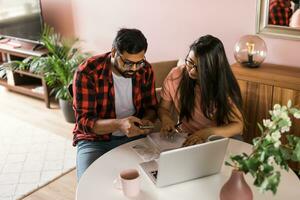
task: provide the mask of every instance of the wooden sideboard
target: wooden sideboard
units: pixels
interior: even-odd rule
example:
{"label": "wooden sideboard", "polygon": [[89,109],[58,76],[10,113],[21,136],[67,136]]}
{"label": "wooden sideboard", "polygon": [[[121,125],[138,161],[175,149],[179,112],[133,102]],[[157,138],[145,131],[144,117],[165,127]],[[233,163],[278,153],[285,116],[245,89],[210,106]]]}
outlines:
{"label": "wooden sideboard", "polygon": [[[44,100],[47,108],[50,108],[50,101],[49,96],[48,87],[42,74],[35,74],[28,71],[16,70],[12,71],[10,70],[6,70],[6,77],[0,77],[0,85],[4,86],[9,90],[40,99]],[[0,43],[0,65],[3,63],[18,60],[20,61],[26,58],[31,56],[40,57],[47,53],[47,49],[32,50],[36,44],[25,42],[19,41],[23,45],[19,48],[15,48],[9,45]]]}
{"label": "wooden sideboard", "polygon": [[[287,104],[288,100],[291,99],[293,105],[300,108],[300,68],[282,65],[279,65],[264,63],[258,68],[248,68],[236,63],[231,65],[233,73],[235,74],[241,89],[243,100],[243,105],[246,121],[246,128],[244,132],[244,137],[245,141],[251,143],[253,138],[258,136],[261,134],[257,125],[257,122],[262,123],[262,119],[270,118],[269,112],[272,108],[274,104]],[[300,136],[300,120],[293,119],[290,133],[295,135]],[[293,167],[291,168],[300,170],[300,164],[291,166]]]}

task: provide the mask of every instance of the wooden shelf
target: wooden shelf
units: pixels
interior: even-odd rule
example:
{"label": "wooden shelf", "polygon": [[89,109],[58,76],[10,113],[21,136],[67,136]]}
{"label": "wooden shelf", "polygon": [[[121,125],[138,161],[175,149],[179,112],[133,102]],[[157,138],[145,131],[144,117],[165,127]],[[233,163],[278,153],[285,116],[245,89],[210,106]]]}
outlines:
{"label": "wooden shelf", "polygon": [[47,50],[45,49],[37,50],[33,50],[33,49],[36,44],[19,41],[17,41],[23,45],[19,48],[15,48],[9,45],[4,43],[5,44],[0,44],[0,52],[7,54],[9,54],[25,58],[29,56],[35,56],[39,57],[47,53]]}
{"label": "wooden shelf", "polygon": [[0,78],[0,85],[4,86],[5,88],[8,84],[7,83],[7,80],[5,79]]}
{"label": "wooden shelf", "polygon": [[39,87],[39,85],[27,85],[17,86],[13,86],[8,84],[7,83],[5,87],[9,90],[17,92],[23,94],[37,98],[42,99],[44,99],[44,94],[35,92],[31,90],[37,87]]}
{"label": "wooden shelf", "polygon": [[28,76],[37,78],[42,79],[43,77],[43,75],[35,74],[28,71],[16,70],[15,71],[15,72],[23,75],[27,75]]}
{"label": "wooden shelf", "polygon": [[[0,79],[0,85],[5,86],[8,90],[12,91],[33,97],[44,100],[47,108],[50,108],[49,94],[47,86],[43,74],[34,74],[28,71],[16,70],[14,71],[6,70],[7,79]],[[4,44],[0,44],[1,59],[0,63],[7,62],[15,59],[20,60],[30,56],[41,56],[48,52],[44,49],[40,50],[33,50],[34,44],[27,43],[22,41],[22,48],[14,48],[8,45]],[[32,90],[38,87],[43,87],[43,93]]]}

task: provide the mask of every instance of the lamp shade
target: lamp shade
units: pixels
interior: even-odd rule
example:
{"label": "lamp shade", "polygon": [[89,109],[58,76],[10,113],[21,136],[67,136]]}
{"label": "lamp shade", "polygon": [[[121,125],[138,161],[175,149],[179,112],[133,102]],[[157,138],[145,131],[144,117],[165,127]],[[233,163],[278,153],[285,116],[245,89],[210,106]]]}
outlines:
{"label": "lamp shade", "polygon": [[257,68],[263,62],[266,57],[267,53],[267,48],[265,43],[259,36],[255,35],[246,35],[242,37],[241,37],[239,41],[235,44],[234,51],[234,56],[237,62],[243,65],[244,66],[252,68]]}

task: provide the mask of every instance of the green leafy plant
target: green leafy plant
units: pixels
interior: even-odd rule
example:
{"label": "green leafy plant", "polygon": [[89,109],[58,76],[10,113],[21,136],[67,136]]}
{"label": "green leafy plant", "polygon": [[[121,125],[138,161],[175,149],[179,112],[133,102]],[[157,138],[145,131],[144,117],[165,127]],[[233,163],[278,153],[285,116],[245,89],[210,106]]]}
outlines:
{"label": "green leafy plant", "polygon": [[3,77],[0,78],[5,78],[6,76],[6,70],[12,70],[10,71],[21,70],[29,70],[30,68],[30,64],[33,59],[33,57],[29,57],[23,60],[24,61],[19,61],[17,60],[9,62],[3,63],[0,67],[0,72],[3,71],[4,71],[4,73]]}
{"label": "green leafy plant", "polygon": [[286,135],[287,140],[286,144],[281,143],[281,138],[283,133],[289,132],[292,122],[290,116],[300,120],[300,110],[292,106],[291,102],[289,99],[287,106],[282,106],[278,104],[274,104],[273,110],[270,111],[271,119],[263,119],[263,125],[257,123],[261,132],[261,136],[253,139],[253,148],[250,154],[243,153],[239,155],[234,155],[230,157],[230,162],[226,161],[225,164],[231,166],[236,170],[244,172],[245,174],[250,173],[254,178],[254,185],[260,188],[260,192],[271,190],[275,195],[280,181],[280,168],[288,171],[288,161],[293,161],[300,162],[300,137],[292,135]]}
{"label": "green leafy plant", "polygon": [[75,71],[79,64],[87,58],[91,54],[85,53],[81,53],[79,48],[76,46],[79,40],[77,39],[71,39],[63,38],[60,34],[55,32],[53,28],[45,25],[43,31],[41,39],[42,42],[49,52],[49,54],[44,57],[36,57],[31,60],[30,66],[30,70],[35,73],[40,73],[44,75],[46,83],[51,88],[51,92],[54,93],[56,98],[67,100],[71,100],[72,98],[68,91],[68,87],[72,82]]}

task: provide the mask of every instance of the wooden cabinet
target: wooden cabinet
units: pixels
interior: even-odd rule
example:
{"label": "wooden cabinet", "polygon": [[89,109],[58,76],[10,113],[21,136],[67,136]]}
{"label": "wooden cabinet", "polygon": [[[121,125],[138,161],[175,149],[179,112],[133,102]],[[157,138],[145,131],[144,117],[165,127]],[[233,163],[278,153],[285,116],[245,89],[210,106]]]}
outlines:
{"label": "wooden cabinet", "polygon": [[[41,99],[45,101],[46,107],[50,108],[50,105],[48,88],[45,82],[43,75],[39,74],[34,74],[27,71],[23,71],[17,70],[13,71],[7,70],[6,73],[6,78],[0,78],[0,84],[8,89],[8,90],[20,93],[26,95]],[[21,60],[27,57],[32,56],[41,56],[46,53],[46,49],[40,50],[33,50],[34,44],[22,42],[22,47],[18,48],[14,48],[6,44],[0,44],[0,49],[1,57],[0,64],[4,62],[9,62],[16,59]]]}
{"label": "wooden cabinet", "polygon": [[[293,105],[300,108],[300,68],[288,66],[264,63],[258,68],[246,68],[237,63],[236,63],[231,66],[240,86],[243,99],[243,105],[246,121],[246,128],[244,132],[244,138],[246,142],[252,143],[252,139],[260,135],[261,134],[256,123],[262,123],[262,119],[270,118],[269,112],[272,108],[274,104],[286,105],[289,99],[291,100]],[[295,135],[300,136],[300,120],[293,119],[292,125],[290,133]],[[290,164],[291,168],[295,170],[300,170],[300,164]]]}
{"label": "wooden cabinet", "polygon": [[269,110],[272,106],[272,86],[249,81],[242,80],[238,80],[240,87],[243,99],[243,108],[246,120],[245,125],[246,123],[244,134],[244,140],[250,143],[254,137],[260,136],[260,132],[256,122],[262,122],[262,119],[266,118]]}

